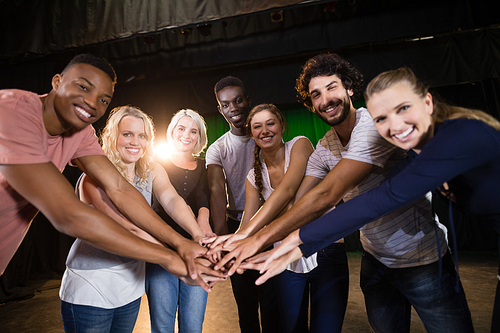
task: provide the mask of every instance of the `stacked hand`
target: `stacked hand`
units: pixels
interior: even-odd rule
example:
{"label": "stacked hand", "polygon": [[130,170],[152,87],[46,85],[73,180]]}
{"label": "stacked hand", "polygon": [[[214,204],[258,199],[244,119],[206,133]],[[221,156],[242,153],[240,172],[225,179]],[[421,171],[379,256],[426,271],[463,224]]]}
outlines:
{"label": "stacked hand", "polygon": [[232,235],[226,235],[217,237],[209,246],[208,254],[223,253],[221,260],[216,264],[214,268],[223,270],[228,269],[227,274],[230,276],[237,272],[241,274],[244,270],[239,268],[240,264],[246,259],[256,254],[262,249],[263,245],[255,236],[253,236],[246,238],[246,235],[240,234],[234,234]]}
{"label": "stacked hand", "polygon": [[220,270],[214,269],[215,260],[207,255],[207,248],[199,244],[203,243],[203,238],[198,238],[197,242],[193,241],[187,240],[177,248],[177,252],[186,265],[188,275],[180,274],[176,274],[182,281],[189,285],[198,285],[208,292],[210,292],[212,287],[219,281],[226,279],[226,273]]}
{"label": "stacked hand", "polygon": [[273,250],[257,254],[261,250],[264,245],[256,236],[247,237],[242,234],[231,234],[210,238],[203,238],[203,244],[209,249],[205,255],[210,258],[211,264],[208,266],[210,278],[217,282],[219,277],[213,274],[214,270],[227,276],[231,276],[235,273],[241,273],[248,269],[258,270],[263,275],[256,280],[257,285],[262,284],[272,277],[284,271],[289,264],[301,258],[302,253],[299,247],[302,243],[299,236],[299,230],[295,230],[276,247]]}
{"label": "stacked hand", "polygon": [[295,230],[276,247],[272,250],[264,253],[257,254],[265,245],[255,236],[245,238],[245,235],[239,234],[232,234],[221,236],[207,240],[209,250],[207,254],[212,256],[216,254],[222,258],[215,264],[214,269],[223,271],[227,271],[227,275],[231,276],[236,272],[241,274],[246,269],[250,269],[259,270],[262,275],[256,282],[256,284],[262,284],[270,278],[282,272],[292,262],[302,257],[302,253],[298,246],[302,243],[299,236],[299,230]]}
{"label": "stacked hand", "polygon": [[[192,286],[200,286],[204,288],[208,293],[218,281],[222,281],[226,279],[226,274],[221,271],[213,269],[214,264],[209,260],[205,258],[195,258],[194,261],[197,268],[198,274],[198,279],[193,279],[189,276],[179,276],[179,279],[183,281],[186,284]],[[200,282],[200,278],[203,282],[203,286]]]}
{"label": "stacked hand", "polygon": [[210,243],[209,248],[214,250],[215,251],[220,251],[224,250],[230,246],[233,242],[243,239],[247,237],[247,235],[242,233],[236,233],[234,234],[228,234],[216,237],[211,238],[208,240]]}
{"label": "stacked hand", "polygon": [[301,251],[298,246],[302,243],[299,237],[299,231],[297,230],[291,234],[272,250],[260,254],[248,259],[240,265],[240,269],[251,269],[258,270],[263,275],[258,278],[255,283],[260,286],[270,278],[279,274],[285,270],[289,264],[299,259],[303,256]]}

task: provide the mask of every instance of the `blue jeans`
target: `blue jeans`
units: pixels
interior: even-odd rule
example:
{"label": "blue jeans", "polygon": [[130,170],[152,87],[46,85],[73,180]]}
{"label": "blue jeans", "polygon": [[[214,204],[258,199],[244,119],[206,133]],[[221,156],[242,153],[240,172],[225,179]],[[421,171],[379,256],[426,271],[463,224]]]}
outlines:
{"label": "blue jeans", "polygon": [[176,313],[178,308],[178,320],[179,332],[186,333],[202,332],[204,318],[208,293],[198,286],[189,286],[167,271],[159,265],[146,263],[146,292],[148,299],[152,332],[173,333],[174,331]]}
{"label": "blue jeans", "polygon": [[61,301],[61,311],[65,332],[70,333],[74,332],[83,333],[122,333],[133,332],[140,306],[141,298],[138,299],[118,308],[108,309],[103,308],[69,303]]}
{"label": "blue jeans", "polygon": [[306,274],[297,273],[286,270],[277,276],[275,282],[284,332],[308,332],[308,308],[310,291],[311,307],[310,332],[341,332],[347,304],[349,285],[349,278],[348,263],[344,243],[334,243],[318,253],[317,258],[318,266]]}
{"label": "blue jeans", "polygon": [[441,281],[439,281],[439,263],[437,262],[426,265],[406,268],[388,268],[368,253],[364,251],[361,266],[360,285],[365,297],[366,309],[370,325],[374,332],[410,332],[411,312],[411,306],[414,307],[428,332],[444,333],[474,332],[471,317],[464,291],[460,283],[459,292],[455,291],[456,280],[457,276],[453,262],[448,252],[442,259],[442,274]]}

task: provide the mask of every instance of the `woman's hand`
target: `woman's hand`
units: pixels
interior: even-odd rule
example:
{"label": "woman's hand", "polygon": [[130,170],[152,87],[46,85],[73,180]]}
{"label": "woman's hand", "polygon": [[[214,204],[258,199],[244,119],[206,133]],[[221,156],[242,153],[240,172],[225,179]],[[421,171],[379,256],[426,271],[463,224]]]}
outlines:
{"label": "woman's hand", "polygon": [[214,241],[209,245],[210,252],[218,252],[230,249],[230,245],[234,242],[243,239],[247,237],[247,235],[243,233],[240,233],[236,232],[238,233],[221,236],[220,236]]}
{"label": "woman's hand", "polygon": [[[217,282],[222,281],[227,279],[226,274],[220,271],[213,269],[213,264],[208,259],[202,258],[196,258],[194,261],[195,264],[200,277],[205,284],[211,289]],[[200,284],[198,279],[193,279],[189,276],[178,276],[178,278],[188,285],[193,286],[199,286]]]}
{"label": "woman's hand", "polygon": [[264,274],[255,281],[256,285],[260,285],[266,282],[270,278],[282,272],[286,269],[288,265],[295,261],[299,259],[303,256],[301,251],[299,247],[295,247],[290,251],[286,254],[271,261],[272,253],[269,258],[267,258],[264,264],[264,268],[259,272]]}
{"label": "woman's hand", "polygon": [[205,236],[205,238],[208,238],[217,237],[217,236],[212,230],[210,227],[206,228],[203,227],[201,228]]}
{"label": "woman's hand", "polygon": [[230,246],[233,242],[246,238],[248,235],[242,232],[236,232],[236,233],[232,235],[223,243],[222,248],[223,249],[224,249]]}
{"label": "woman's hand", "polygon": [[210,224],[209,220],[210,216],[209,210],[205,207],[201,207],[198,212],[197,222],[205,237],[215,237],[217,236],[213,231],[210,225]]}
{"label": "woman's hand", "polygon": [[269,257],[272,251],[273,250],[269,250],[269,251],[262,252],[244,261],[239,265],[239,269],[243,271],[247,269],[250,269],[260,271],[258,272],[263,271],[264,265],[266,261]]}
{"label": "woman's hand", "polygon": [[195,263],[195,258],[203,257],[207,252],[206,248],[193,241],[184,238],[181,244],[177,246],[176,250],[179,255],[185,263],[190,277],[195,280],[200,279],[197,269],[197,265]]}
{"label": "woman's hand", "polygon": [[245,262],[240,265],[238,269],[254,269],[258,270],[262,275],[255,282],[256,285],[260,285],[264,283],[269,279],[279,274],[285,270],[289,264],[301,258],[302,257],[302,253],[299,247],[296,247],[291,250],[285,254],[279,257],[273,256],[273,252],[277,254],[276,248],[270,251],[265,252],[257,255],[249,259]]}
{"label": "woman's hand", "polygon": [[227,235],[222,235],[209,239],[205,240],[207,241],[207,246],[209,249],[213,249],[220,245],[222,242],[222,244],[229,238],[234,234],[225,234]]}
{"label": "woman's hand", "polygon": [[[297,229],[286,237],[278,246],[274,247],[274,249],[270,251],[269,256],[266,260],[262,269],[263,271],[267,269],[270,263],[274,260],[294,250],[300,245],[302,244],[299,234],[300,229]],[[302,256],[302,255],[298,257],[300,258]],[[300,249],[299,250],[301,253]]]}

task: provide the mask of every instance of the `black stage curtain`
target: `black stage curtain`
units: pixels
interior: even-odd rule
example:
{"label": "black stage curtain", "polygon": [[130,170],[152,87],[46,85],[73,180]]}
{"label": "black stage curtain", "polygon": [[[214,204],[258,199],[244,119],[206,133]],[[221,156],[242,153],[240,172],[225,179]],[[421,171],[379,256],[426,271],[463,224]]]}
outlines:
{"label": "black stage curtain", "polygon": [[[43,215],[39,214],[34,220],[24,240],[5,272],[0,278],[0,303],[33,296],[33,290],[27,282],[37,279],[45,279],[61,276],[65,268],[65,260],[70,247],[74,239],[56,231]],[[454,104],[485,110],[497,110],[500,102],[496,93],[500,85],[499,79],[435,88],[433,91]],[[457,245],[459,250],[496,250],[497,236],[490,223],[483,218],[464,214],[458,208],[454,206],[454,221],[457,238]],[[306,135],[315,145],[329,128],[319,118],[303,107],[296,104],[277,104],[284,114],[288,124],[288,140],[298,135]],[[205,117],[208,128],[209,141],[213,142],[216,138],[228,130],[227,122],[218,113]],[[449,227],[448,218],[448,202],[437,196],[434,200],[435,210],[443,224]],[[359,231],[345,238],[346,246],[348,251],[358,251],[362,250],[359,238]],[[81,172],[76,168],[68,166],[63,173],[73,185]],[[359,101],[354,105],[358,107],[363,105],[363,101]],[[449,236],[450,246],[454,240]]]}
{"label": "black stage curtain", "polygon": [[[291,132],[306,134],[313,142],[317,141],[320,129],[311,129],[313,122],[309,113],[296,105],[294,86],[296,78],[304,61],[317,53],[328,51],[337,52],[357,65],[365,76],[366,82],[382,71],[408,65],[444,98],[456,104],[481,109],[499,118],[500,28],[487,20],[494,11],[483,10],[487,1],[476,1],[472,7],[470,1],[420,1],[421,5],[415,10],[416,1],[357,1],[358,7],[352,8],[342,0],[334,13],[312,6],[298,9],[307,14],[301,16],[285,12],[285,20],[274,28],[259,17],[266,35],[257,33],[258,21],[249,24],[250,17],[213,24],[214,40],[206,41],[197,36],[199,43],[186,38],[177,49],[165,47],[173,40],[161,33],[149,44],[143,39],[130,38],[126,40],[99,44],[51,53],[45,56],[26,53],[21,58],[7,59],[0,58],[0,88],[19,88],[41,93],[50,91],[50,81],[76,53],[89,52],[108,58],[116,69],[119,79],[111,107],[127,104],[138,106],[153,116],[157,129],[157,136],[163,139],[166,127],[173,113],[182,108],[192,108],[204,115],[209,125],[209,139],[212,143],[224,130],[224,125],[217,113],[213,87],[222,76],[233,75],[240,77],[245,83],[254,105],[265,102],[276,104],[287,113]],[[37,216],[18,252],[0,280],[1,289],[0,302],[18,297],[24,292],[17,289],[31,279],[62,274],[64,262],[71,240],[55,231],[42,216]],[[457,228],[459,249],[489,247],[491,235],[488,225],[465,216]],[[226,39],[220,36],[241,28],[243,35]],[[2,6],[16,4],[22,7],[27,1],[2,1]],[[95,125],[96,129],[103,127],[106,116]],[[65,174],[79,171],[68,167]],[[1,18],[6,18],[7,12],[0,10]],[[294,17],[295,21],[287,21],[287,17]],[[1,34],[12,30],[0,29]],[[0,20],[4,24],[11,20]]]}

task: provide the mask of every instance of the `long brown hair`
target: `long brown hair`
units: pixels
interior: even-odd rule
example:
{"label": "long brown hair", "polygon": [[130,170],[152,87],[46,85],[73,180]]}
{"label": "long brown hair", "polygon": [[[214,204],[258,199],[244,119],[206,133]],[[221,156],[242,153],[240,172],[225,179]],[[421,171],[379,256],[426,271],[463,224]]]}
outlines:
{"label": "long brown hair", "polygon": [[[247,135],[251,137],[251,122],[254,116],[258,113],[265,110],[270,112],[275,115],[282,126],[286,128],[286,122],[283,115],[277,107],[273,104],[267,104],[263,103],[256,106],[250,111],[245,124]],[[255,181],[259,194],[263,195],[262,194],[263,189],[262,174],[262,170],[260,158],[260,148],[256,143],[254,151],[254,163],[253,165],[255,177]]]}
{"label": "long brown hair", "polygon": [[[428,87],[420,80],[416,76],[411,69],[404,67],[401,68],[381,73],[370,82],[367,87],[365,93],[365,97],[366,103],[375,94],[385,90],[400,82],[407,82],[415,94],[423,98],[428,94]],[[460,119],[460,118],[481,120],[500,132],[500,122],[492,116],[482,111],[478,110],[455,106],[433,99],[433,110],[432,119],[435,124],[440,124],[449,119]]]}

